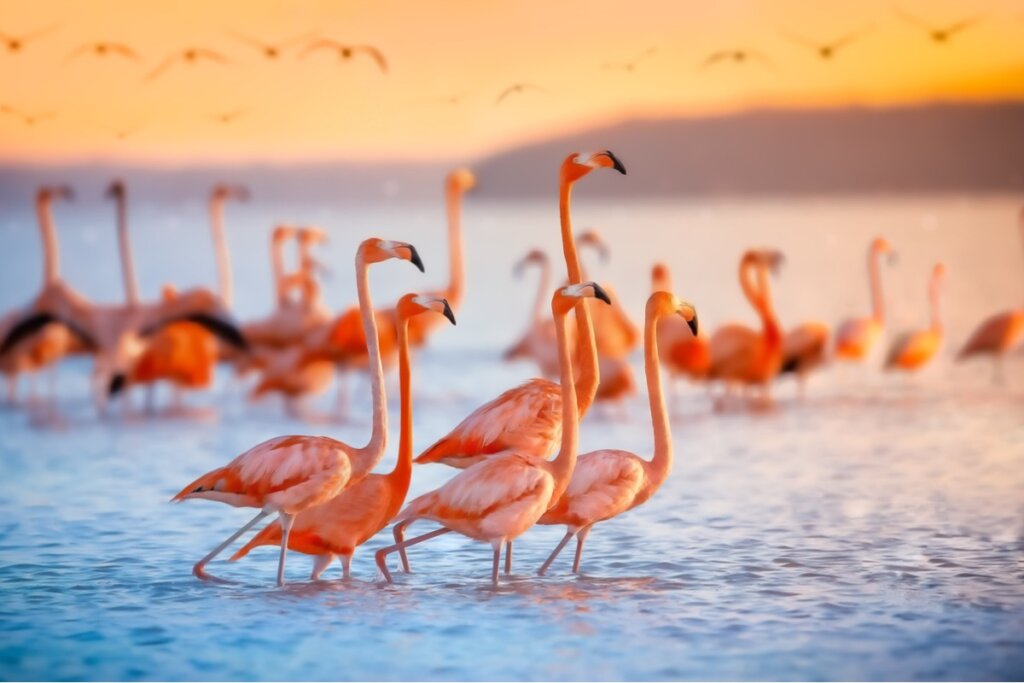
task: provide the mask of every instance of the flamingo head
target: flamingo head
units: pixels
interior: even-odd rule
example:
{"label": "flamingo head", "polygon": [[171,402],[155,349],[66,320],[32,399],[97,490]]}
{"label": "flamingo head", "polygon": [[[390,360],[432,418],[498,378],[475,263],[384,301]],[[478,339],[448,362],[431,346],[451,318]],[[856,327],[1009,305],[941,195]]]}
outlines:
{"label": "flamingo head", "polygon": [[684,319],[695,337],[698,333],[698,321],[696,309],[693,305],[680,299],[668,291],[660,290],[652,293],[648,299],[647,308],[648,316],[654,315],[661,317],[672,315],[678,315]]}
{"label": "flamingo head", "polygon": [[114,179],[108,187],[105,196],[109,199],[122,200],[126,194],[126,188],[124,182],[119,179]]}
{"label": "flamingo head", "polygon": [[521,259],[516,263],[513,269],[513,273],[517,277],[521,276],[526,267],[531,264],[544,265],[548,263],[548,257],[541,249],[532,249]]}
{"label": "flamingo head", "polygon": [[376,263],[391,259],[399,259],[409,261],[418,268],[421,272],[425,271],[422,261],[415,247],[409,243],[375,238],[368,238],[361,243],[357,255],[357,259],[361,259],[367,263]]}
{"label": "flamingo head", "polygon": [[308,245],[326,244],[328,240],[326,231],[318,226],[310,225],[298,229],[298,239],[301,244]]}
{"label": "flamingo head", "polygon": [[161,299],[165,302],[173,301],[178,295],[178,289],[172,284],[163,284],[161,288]]}
{"label": "flamingo head", "polygon": [[652,268],[651,275],[652,291],[664,290],[671,291],[671,274],[667,265],[661,262],[656,262]]}
{"label": "flamingo head", "polygon": [[937,262],[932,268],[931,282],[933,287],[940,287],[944,282],[947,270],[945,264],[941,262]]}
{"label": "flamingo head", "polygon": [[242,185],[234,185],[221,183],[214,186],[212,193],[212,198],[219,200],[227,200],[232,199],[242,201],[249,201],[251,197],[251,193],[247,187]]}
{"label": "flamingo head", "polygon": [[447,300],[443,298],[435,298],[412,293],[402,296],[397,305],[398,316],[400,320],[406,320],[426,312],[431,311],[442,315],[450,321],[452,325],[456,324],[455,316]]}
{"label": "flamingo head", "polygon": [[774,276],[778,277],[785,262],[785,256],[781,251],[773,249],[760,249],[752,252],[755,262],[759,265],[764,267]]}
{"label": "flamingo head", "polygon": [[37,197],[38,201],[43,202],[49,202],[55,200],[66,200],[70,201],[74,199],[74,193],[71,187],[66,185],[59,185],[55,186],[44,186],[39,189]]}
{"label": "flamingo head", "polygon": [[273,243],[278,244],[295,237],[297,230],[295,227],[289,224],[279,224],[272,230],[272,239]]}
{"label": "flamingo head", "polygon": [[871,250],[873,254],[883,254],[887,256],[887,260],[891,263],[897,263],[897,254],[889,241],[883,237],[876,237],[871,244]]}
{"label": "flamingo head", "polygon": [[554,315],[565,315],[573,308],[578,301],[587,298],[596,298],[607,304],[611,303],[610,298],[603,288],[595,282],[590,281],[577,284],[571,284],[556,290],[552,299],[552,310]]}
{"label": "flamingo head", "polygon": [[446,182],[449,189],[459,192],[465,192],[471,190],[476,186],[477,182],[476,178],[472,171],[466,168],[458,168],[447,174]]}
{"label": "flamingo head", "polygon": [[576,239],[578,247],[585,246],[595,248],[598,253],[602,263],[607,263],[610,258],[610,252],[608,247],[601,234],[595,229],[588,229],[577,234]]}
{"label": "flamingo head", "polygon": [[564,161],[561,168],[561,176],[564,181],[573,182],[583,177],[596,168],[612,168],[625,175],[626,169],[618,158],[609,150],[590,153],[572,153]]}

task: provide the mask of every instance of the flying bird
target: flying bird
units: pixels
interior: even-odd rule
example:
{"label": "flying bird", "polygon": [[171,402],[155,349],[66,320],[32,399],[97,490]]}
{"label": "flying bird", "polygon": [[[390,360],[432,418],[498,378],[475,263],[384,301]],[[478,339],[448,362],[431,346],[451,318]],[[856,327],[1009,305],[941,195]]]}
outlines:
{"label": "flying bird", "polygon": [[304,58],[314,52],[326,49],[335,52],[340,60],[349,60],[359,54],[364,54],[372,58],[377,64],[383,73],[388,73],[388,65],[385,57],[379,49],[370,45],[349,45],[330,39],[320,39],[311,43],[299,53],[300,57]]}
{"label": "flying bird", "polygon": [[629,73],[634,72],[637,66],[641,63],[657,53],[657,47],[651,47],[630,61],[616,62],[610,62],[602,65],[602,69],[609,70],[622,70]]}
{"label": "flying bird", "polygon": [[148,74],[145,80],[150,81],[156,78],[173,65],[180,62],[186,64],[196,64],[201,61],[210,61],[221,64],[226,64],[230,62],[220,54],[209,49],[192,47],[185,49],[175,54],[168,58],[159,66]]}
{"label": "flying bird", "polygon": [[275,60],[281,57],[283,51],[292,46],[309,39],[313,34],[309,32],[288,39],[275,42],[268,42],[234,31],[228,31],[229,36],[242,43],[259,50],[264,57],[270,60]]}
{"label": "flying bird", "polygon": [[227,125],[232,123],[243,116],[247,111],[243,108],[233,110],[219,113],[211,114],[211,119],[220,124]]}
{"label": "flying bird", "polygon": [[69,54],[65,60],[65,64],[83,55],[90,54],[102,58],[112,56],[117,56],[132,60],[137,62],[141,60],[140,56],[133,49],[122,43],[106,42],[100,42],[88,43],[81,45]]}
{"label": "flying bird", "polygon": [[0,32],[0,44],[10,53],[17,53],[22,51],[27,44],[45,36],[57,28],[60,24],[51,24],[51,25],[26,33],[18,35],[13,35]]}
{"label": "flying bird", "polygon": [[101,125],[102,128],[110,133],[113,137],[119,141],[123,141],[133,136],[145,126],[146,121],[142,120],[129,125],[116,127],[116,126]]}
{"label": "flying bird", "polygon": [[537,85],[528,83],[516,83],[503,90],[495,100],[495,105],[499,104],[512,94],[521,94],[530,91],[534,91],[549,95],[551,92]]}
{"label": "flying bird", "polygon": [[771,67],[772,63],[766,56],[759,52],[755,51],[740,49],[729,49],[715,52],[709,55],[700,65],[701,68],[706,68],[713,65],[724,62],[732,62],[736,64],[740,64],[757,61],[767,67]]}
{"label": "flying bird", "polygon": [[851,32],[829,42],[817,42],[788,31],[781,31],[782,36],[790,42],[812,50],[821,60],[827,61],[835,57],[837,52],[871,31],[871,27],[866,27],[859,30]]}
{"label": "flying bird", "polygon": [[29,113],[4,105],[0,105],[0,113],[8,114],[18,119],[27,126],[32,127],[41,122],[58,116],[56,112]]}
{"label": "flying bird", "polygon": [[944,26],[936,26],[920,19],[897,6],[896,11],[905,21],[925,31],[929,38],[938,45],[948,43],[954,36],[966,30],[980,21],[984,15],[975,15]]}

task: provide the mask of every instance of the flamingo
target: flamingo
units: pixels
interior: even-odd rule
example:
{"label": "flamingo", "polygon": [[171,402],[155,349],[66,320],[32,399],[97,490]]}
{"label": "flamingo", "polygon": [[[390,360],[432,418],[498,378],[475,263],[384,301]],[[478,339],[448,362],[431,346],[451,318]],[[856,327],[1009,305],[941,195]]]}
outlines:
{"label": "flamingo", "polygon": [[889,242],[881,237],[876,237],[869,246],[867,259],[872,306],[872,314],[867,317],[848,319],[839,324],[835,338],[835,356],[839,359],[849,361],[864,361],[869,356],[884,332],[885,324],[884,297],[882,292],[880,272],[880,260],[883,255],[887,255],[890,262],[894,261],[895,253]]}
{"label": "flamingo", "polygon": [[626,451],[605,449],[591,452],[580,456],[570,482],[563,495],[536,523],[543,525],[565,525],[568,531],[537,572],[543,576],[567,543],[575,536],[577,541],[573,572],[578,572],[584,543],[593,525],[617,516],[649,500],[669,476],[673,462],[672,437],[661,382],[658,343],[658,323],[676,314],[685,321],[694,338],[699,333],[695,308],[667,291],[651,293],[646,305],[644,336],[645,369],[654,437],[654,454],[650,462]]}
{"label": "flamingo", "polygon": [[[812,372],[828,362],[831,331],[827,324],[819,321],[807,321],[788,330],[785,334],[783,340],[782,363],[779,370],[780,375],[790,373],[796,376],[799,396],[802,400],[805,396],[807,376]],[[759,288],[763,294],[771,290],[766,266],[762,263],[759,269]]]}
{"label": "flamingo", "polygon": [[[400,433],[397,462],[392,471],[386,474],[370,474],[327,502],[306,511],[294,521],[289,542],[289,549],[315,556],[311,579],[315,581],[337,556],[341,558],[344,578],[349,578],[351,562],[355,549],[383,529],[400,510],[405,500],[411,480],[413,451],[412,440],[413,423],[411,389],[409,322],[425,312],[431,311],[442,315],[455,325],[455,316],[446,299],[410,294],[400,299],[396,307],[399,321],[398,329],[400,401]],[[274,521],[231,557],[231,561],[239,560],[257,546],[281,544],[282,526]]]}
{"label": "flamingo", "polygon": [[931,322],[929,328],[902,334],[892,344],[885,363],[885,369],[909,372],[916,372],[930,363],[937,354],[943,344],[944,332],[941,318],[940,303],[941,293],[946,273],[945,265],[937,262],[932,269],[928,289],[931,313]]}
{"label": "flamingo", "polygon": [[422,271],[423,265],[415,248],[408,243],[369,238],[361,243],[356,256],[357,289],[367,337],[371,341],[370,356],[376,371],[372,376],[373,424],[370,438],[366,446],[357,448],[331,438],[293,435],[274,438],[259,444],[241,454],[224,467],[208,472],[182,489],[172,500],[205,499],[221,502],[237,507],[259,507],[257,515],[199,561],[193,568],[193,574],[201,579],[206,578],[205,566],[229,545],[265,517],[274,512],[278,514],[282,530],[281,549],[276,583],[283,586],[285,562],[291,527],[296,515],[336,496],[348,486],[362,480],[381,459],[386,447],[387,425],[386,399],[369,287],[368,265],[392,259],[407,260]]}
{"label": "flamingo", "polygon": [[[565,286],[554,293],[551,304],[558,342],[561,380],[561,448],[553,460],[514,450],[495,455],[464,470],[440,488],[416,498],[397,516],[394,530],[395,544],[378,550],[375,559],[386,581],[393,582],[387,566],[387,555],[397,551],[401,553],[404,567],[409,570],[404,551],[409,547],[452,531],[489,544],[493,547],[492,584],[497,584],[502,545],[508,544],[535,524],[566,490],[576,464],[579,414],[571,355],[566,336],[566,317],[575,304],[585,298],[597,298],[608,303],[608,296],[595,282]],[[408,540],[404,539],[404,530],[418,519],[428,519],[442,524],[440,528]]]}
{"label": "flamingo", "polygon": [[[993,382],[1003,383],[1002,363],[1004,356],[1018,346],[1024,341],[1024,306],[1016,309],[1012,309],[990,316],[978,326],[958,353],[957,360],[962,361],[978,355],[990,355],[993,359]],[[1022,209],[1019,218],[1022,239],[1024,237],[1024,209]]]}
{"label": "flamingo", "polygon": [[744,294],[761,319],[762,328],[760,332],[740,324],[725,325],[716,330],[709,342],[711,361],[708,375],[710,379],[722,380],[725,384],[727,395],[733,385],[760,386],[762,390],[762,407],[771,407],[770,382],[779,371],[782,359],[782,335],[771,299],[770,291],[761,288],[752,280],[755,276],[763,280],[759,274],[761,266],[776,272],[783,261],[782,253],[772,250],[751,250],[745,252],[740,262],[739,279]]}
{"label": "flamingo", "polygon": [[[495,453],[510,450],[541,458],[549,456],[558,442],[561,420],[558,384],[549,380],[535,378],[507,391],[476,409],[452,430],[417,457],[415,463],[441,462],[459,468],[464,468]],[[597,168],[612,168],[625,175],[625,168],[611,151],[585,154],[577,153],[568,155],[561,165],[559,177],[560,217],[563,251],[570,283],[577,284],[581,281],[581,269],[571,225],[570,208],[572,188],[576,182]],[[593,337],[591,316],[585,302],[581,301],[577,313],[577,340],[576,354],[579,362],[577,392],[579,412],[584,415],[594,401],[599,381],[599,373],[596,347],[591,344]]]}
{"label": "flamingo", "polygon": [[[687,377],[695,381],[700,381],[706,378],[710,365],[710,352],[708,338],[703,332],[695,335],[689,325],[679,318],[670,316],[662,319],[657,326],[657,341],[662,365],[672,377]],[[652,293],[659,291],[673,291],[671,273],[666,264],[656,263],[652,268],[651,276],[652,284]]]}
{"label": "flamingo", "polygon": [[[531,316],[526,329],[517,341],[503,353],[504,360],[530,359],[536,362],[543,377],[550,379],[558,376],[557,348],[553,321],[544,314],[547,294],[550,290],[551,272],[550,260],[544,252],[538,249],[532,249],[513,267],[513,272],[518,278],[529,265],[536,265],[541,271]],[[570,346],[575,347],[574,328],[569,328]]]}

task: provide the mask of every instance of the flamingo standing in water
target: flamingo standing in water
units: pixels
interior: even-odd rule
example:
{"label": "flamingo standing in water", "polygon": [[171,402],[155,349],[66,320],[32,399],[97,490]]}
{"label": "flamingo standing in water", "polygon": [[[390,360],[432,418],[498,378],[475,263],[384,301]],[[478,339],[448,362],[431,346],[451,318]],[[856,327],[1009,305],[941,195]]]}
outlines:
{"label": "flamingo standing in water", "polygon": [[[1003,382],[1002,364],[1004,356],[1024,342],[1024,306],[990,316],[977,327],[957,355],[958,362],[981,354],[993,357],[993,381],[998,384]],[[1019,223],[1022,238],[1024,238],[1024,209],[1021,209]]]}
{"label": "flamingo standing in water", "polygon": [[884,297],[882,292],[880,270],[880,261],[883,255],[887,255],[890,261],[894,261],[895,253],[889,242],[881,237],[876,237],[869,246],[867,259],[872,306],[871,316],[844,320],[838,327],[835,339],[835,357],[841,360],[854,361],[863,361],[867,359],[883,334],[885,327],[885,318]]}
{"label": "flamingo standing in water", "polygon": [[270,513],[277,512],[282,527],[281,549],[276,583],[283,586],[285,561],[291,527],[296,515],[335,497],[349,485],[359,481],[372,471],[382,457],[386,447],[387,427],[386,399],[368,276],[368,265],[392,259],[408,260],[423,271],[423,265],[414,247],[407,243],[371,238],[361,243],[356,256],[357,289],[367,338],[371,340],[369,353],[376,372],[372,375],[373,423],[370,439],[365,447],[357,448],[331,438],[293,435],[274,438],[257,445],[237,457],[225,467],[218,468],[200,477],[181,490],[172,500],[205,499],[226,503],[235,507],[256,507],[260,510],[256,516],[194,565],[193,573],[199,578],[206,578],[205,566],[229,545]]}
{"label": "flamingo standing in water", "polygon": [[[558,373],[557,347],[553,321],[545,315],[546,300],[551,281],[551,267],[549,257],[540,249],[533,249],[515,264],[513,271],[518,278],[529,265],[536,265],[540,272],[537,291],[530,319],[524,332],[516,342],[504,352],[503,359],[508,360],[529,359],[535,361],[543,377],[550,379],[557,377]],[[575,346],[574,328],[569,328],[571,348]]]}
{"label": "flamingo standing in water", "polygon": [[[796,376],[800,400],[805,397],[807,377],[810,373],[826,364],[828,360],[831,331],[827,324],[819,321],[808,321],[795,326],[786,332],[783,339],[782,363],[779,371],[780,375],[792,373]],[[770,281],[766,266],[762,264],[759,269],[759,287],[763,294],[770,291]]]}
{"label": "flamingo standing in water", "polygon": [[[371,538],[388,524],[400,510],[405,500],[411,480],[413,451],[412,438],[413,425],[410,370],[409,321],[428,311],[443,314],[454,326],[455,318],[447,300],[407,293],[397,304],[398,324],[400,403],[400,433],[397,462],[389,474],[370,474],[329,501],[306,511],[295,520],[289,542],[289,549],[315,556],[311,579],[315,581],[337,556],[341,558],[344,578],[349,578],[351,562],[355,549]],[[280,545],[282,528],[279,522],[272,522],[232,557],[230,561],[237,561],[259,545]]]}
{"label": "flamingo standing in water", "polygon": [[[761,319],[762,329],[758,331],[739,324],[726,325],[716,330],[709,342],[711,361],[708,375],[710,379],[724,381],[727,397],[734,385],[760,387],[762,391],[761,407],[770,407],[772,403],[770,383],[778,372],[782,361],[782,335],[772,301],[769,289],[758,286],[767,284],[767,279],[761,276],[761,266],[776,272],[783,261],[782,253],[772,250],[750,250],[745,253],[740,261],[739,276],[741,287],[748,301]],[[724,401],[718,405],[724,407]]]}
{"label": "flamingo standing in water", "polygon": [[[702,332],[694,334],[689,324],[678,317],[670,316],[662,319],[657,326],[657,341],[662,365],[672,378],[685,377],[693,381],[703,381],[707,376],[711,362],[708,336]],[[671,272],[665,263],[656,263],[651,270],[652,294],[659,291],[673,292]]]}
{"label": "flamingo standing in water", "polygon": [[[597,298],[608,303],[607,294],[595,282],[569,285],[556,291],[552,299],[552,310],[558,341],[561,381],[561,447],[553,461],[515,450],[495,455],[464,470],[440,488],[416,498],[398,515],[394,532],[396,543],[376,552],[376,561],[387,582],[393,581],[387,566],[387,555],[401,551],[404,567],[408,570],[405,550],[409,547],[452,531],[489,544],[493,547],[492,583],[497,585],[502,546],[508,544],[535,524],[566,490],[576,465],[579,415],[571,354],[566,337],[566,318],[570,310],[583,298]],[[438,529],[405,541],[404,530],[418,519],[429,519],[443,525]]]}
{"label": "flamingo standing in water", "polygon": [[941,317],[940,304],[941,294],[946,272],[944,264],[938,263],[933,266],[928,288],[930,305],[931,321],[929,328],[902,334],[892,343],[885,365],[885,370],[898,370],[908,372],[916,372],[930,363],[938,353],[943,343],[944,333]]}
{"label": "flamingo standing in water", "polygon": [[654,457],[649,461],[622,450],[598,450],[580,456],[570,482],[564,493],[537,523],[544,525],[565,525],[568,531],[537,572],[542,576],[567,543],[575,536],[578,542],[572,572],[578,572],[584,543],[593,525],[619,515],[647,501],[660,488],[672,469],[673,459],[672,437],[661,383],[658,344],[658,321],[677,315],[684,319],[694,338],[698,333],[697,315],[693,306],[662,290],[650,295],[646,307],[644,335],[645,370],[654,436]]}

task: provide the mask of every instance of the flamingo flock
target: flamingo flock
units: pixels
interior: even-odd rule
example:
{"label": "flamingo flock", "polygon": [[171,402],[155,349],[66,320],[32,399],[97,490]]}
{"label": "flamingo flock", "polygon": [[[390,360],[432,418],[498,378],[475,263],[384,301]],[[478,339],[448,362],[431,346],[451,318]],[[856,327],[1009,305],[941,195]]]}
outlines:
{"label": "flamingo flock", "polygon": [[[449,281],[378,308],[371,297],[370,266],[389,260],[407,261],[424,272],[418,250],[407,242],[373,237],[361,241],[354,258],[357,305],[334,314],[324,303],[320,277],[326,269],[316,253],[328,237],[318,226],[281,223],[271,230],[270,251],[275,294],[269,314],[244,324],[235,321],[232,266],[224,222],[226,204],[250,199],[247,188],[220,183],[209,194],[209,214],[218,285],[180,291],[168,283],[157,300],[143,300],[136,276],[130,234],[128,188],[121,180],[112,181],[105,195],[113,202],[124,294],[123,301],[95,304],[62,279],[54,207],[68,205],[75,197],[67,186],[42,186],[35,201],[43,252],[43,280],[38,294],[0,320],[0,368],[9,383],[8,400],[16,402],[19,376],[55,372],[61,359],[76,354],[93,357],[92,390],[99,411],[105,415],[109,401],[140,385],[148,389],[167,381],[179,393],[209,388],[218,364],[227,364],[240,382],[256,374],[249,396],[253,401],[278,393],[293,412],[302,400],[357,371],[369,377],[372,424],[366,445],[356,446],[325,436],[286,435],[266,440],[184,486],[171,500],[207,500],[256,509],[254,517],[193,565],[194,576],[219,581],[206,567],[232,544],[272,514],[275,518],[231,556],[236,562],[263,544],[279,547],[277,583],[283,585],[288,549],[314,557],[310,578],[316,581],[337,558],[347,579],[355,550],[391,524],[394,543],[376,551],[375,562],[386,583],[394,580],[388,558],[397,553],[403,573],[411,571],[410,548],[452,532],[491,546],[491,582],[511,573],[513,544],[537,524],[563,526],[566,532],[537,571],[545,575],[568,544],[575,539],[574,574],[580,571],[584,544],[593,527],[647,502],[669,477],[674,463],[673,439],[662,374],[706,387],[716,409],[772,410],[774,382],[792,372],[802,386],[811,373],[833,362],[869,364],[881,349],[887,322],[881,270],[896,257],[891,243],[879,236],[866,249],[871,313],[831,326],[815,319],[784,329],[771,289],[786,259],[773,248],[748,249],[739,257],[738,284],[758,323],[725,323],[709,334],[699,327],[696,307],[675,295],[671,273],[664,263],[653,264],[642,328],[636,327],[611,284],[588,280],[578,253],[588,247],[607,260],[611,247],[596,230],[573,231],[571,201],[573,186],[596,170],[627,171],[613,151],[568,154],[558,168],[559,221],[565,277],[555,275],[555,262],[539,249],[530,250],[516,265],[517,274],[536,266],[539,280],[526,329],[504,353],[506,362],[534,362],[541,376],[510,388],[479,407],[416,456],[413,438],[412,349],[423,346],[445,318],[454,325],[466,288],[461,199],[477,183],[471,170],[458,168],[445,178]],[[580,425],[596,402],[616,402],[636,390],[628,357],[640,344],[654,442],[650,459],[612,447],[578,454]],[[941,308],[947,269],[937,262],[928,279],[929,326],[894,337],[883,368],[915,373],[935,360],[946,337]],[[993,359],[995,379],[1002,382],[1002,359],[1024,341],[1024,307],[984,319],[957,355],[958,361],[986,355]],[[375,472],[388,449],[388,408],[385,374],[397,365],[400,432],[396,465],[388,472]],[[406,503],[415,466],[434,463],[460,470],[443,485]],[[435,528],[407,539],[409,526],[430,522]],[[342,410],[349,402],[344,382],[339,381]],[[1024,210],[1018,218],[1024,238]]]}

